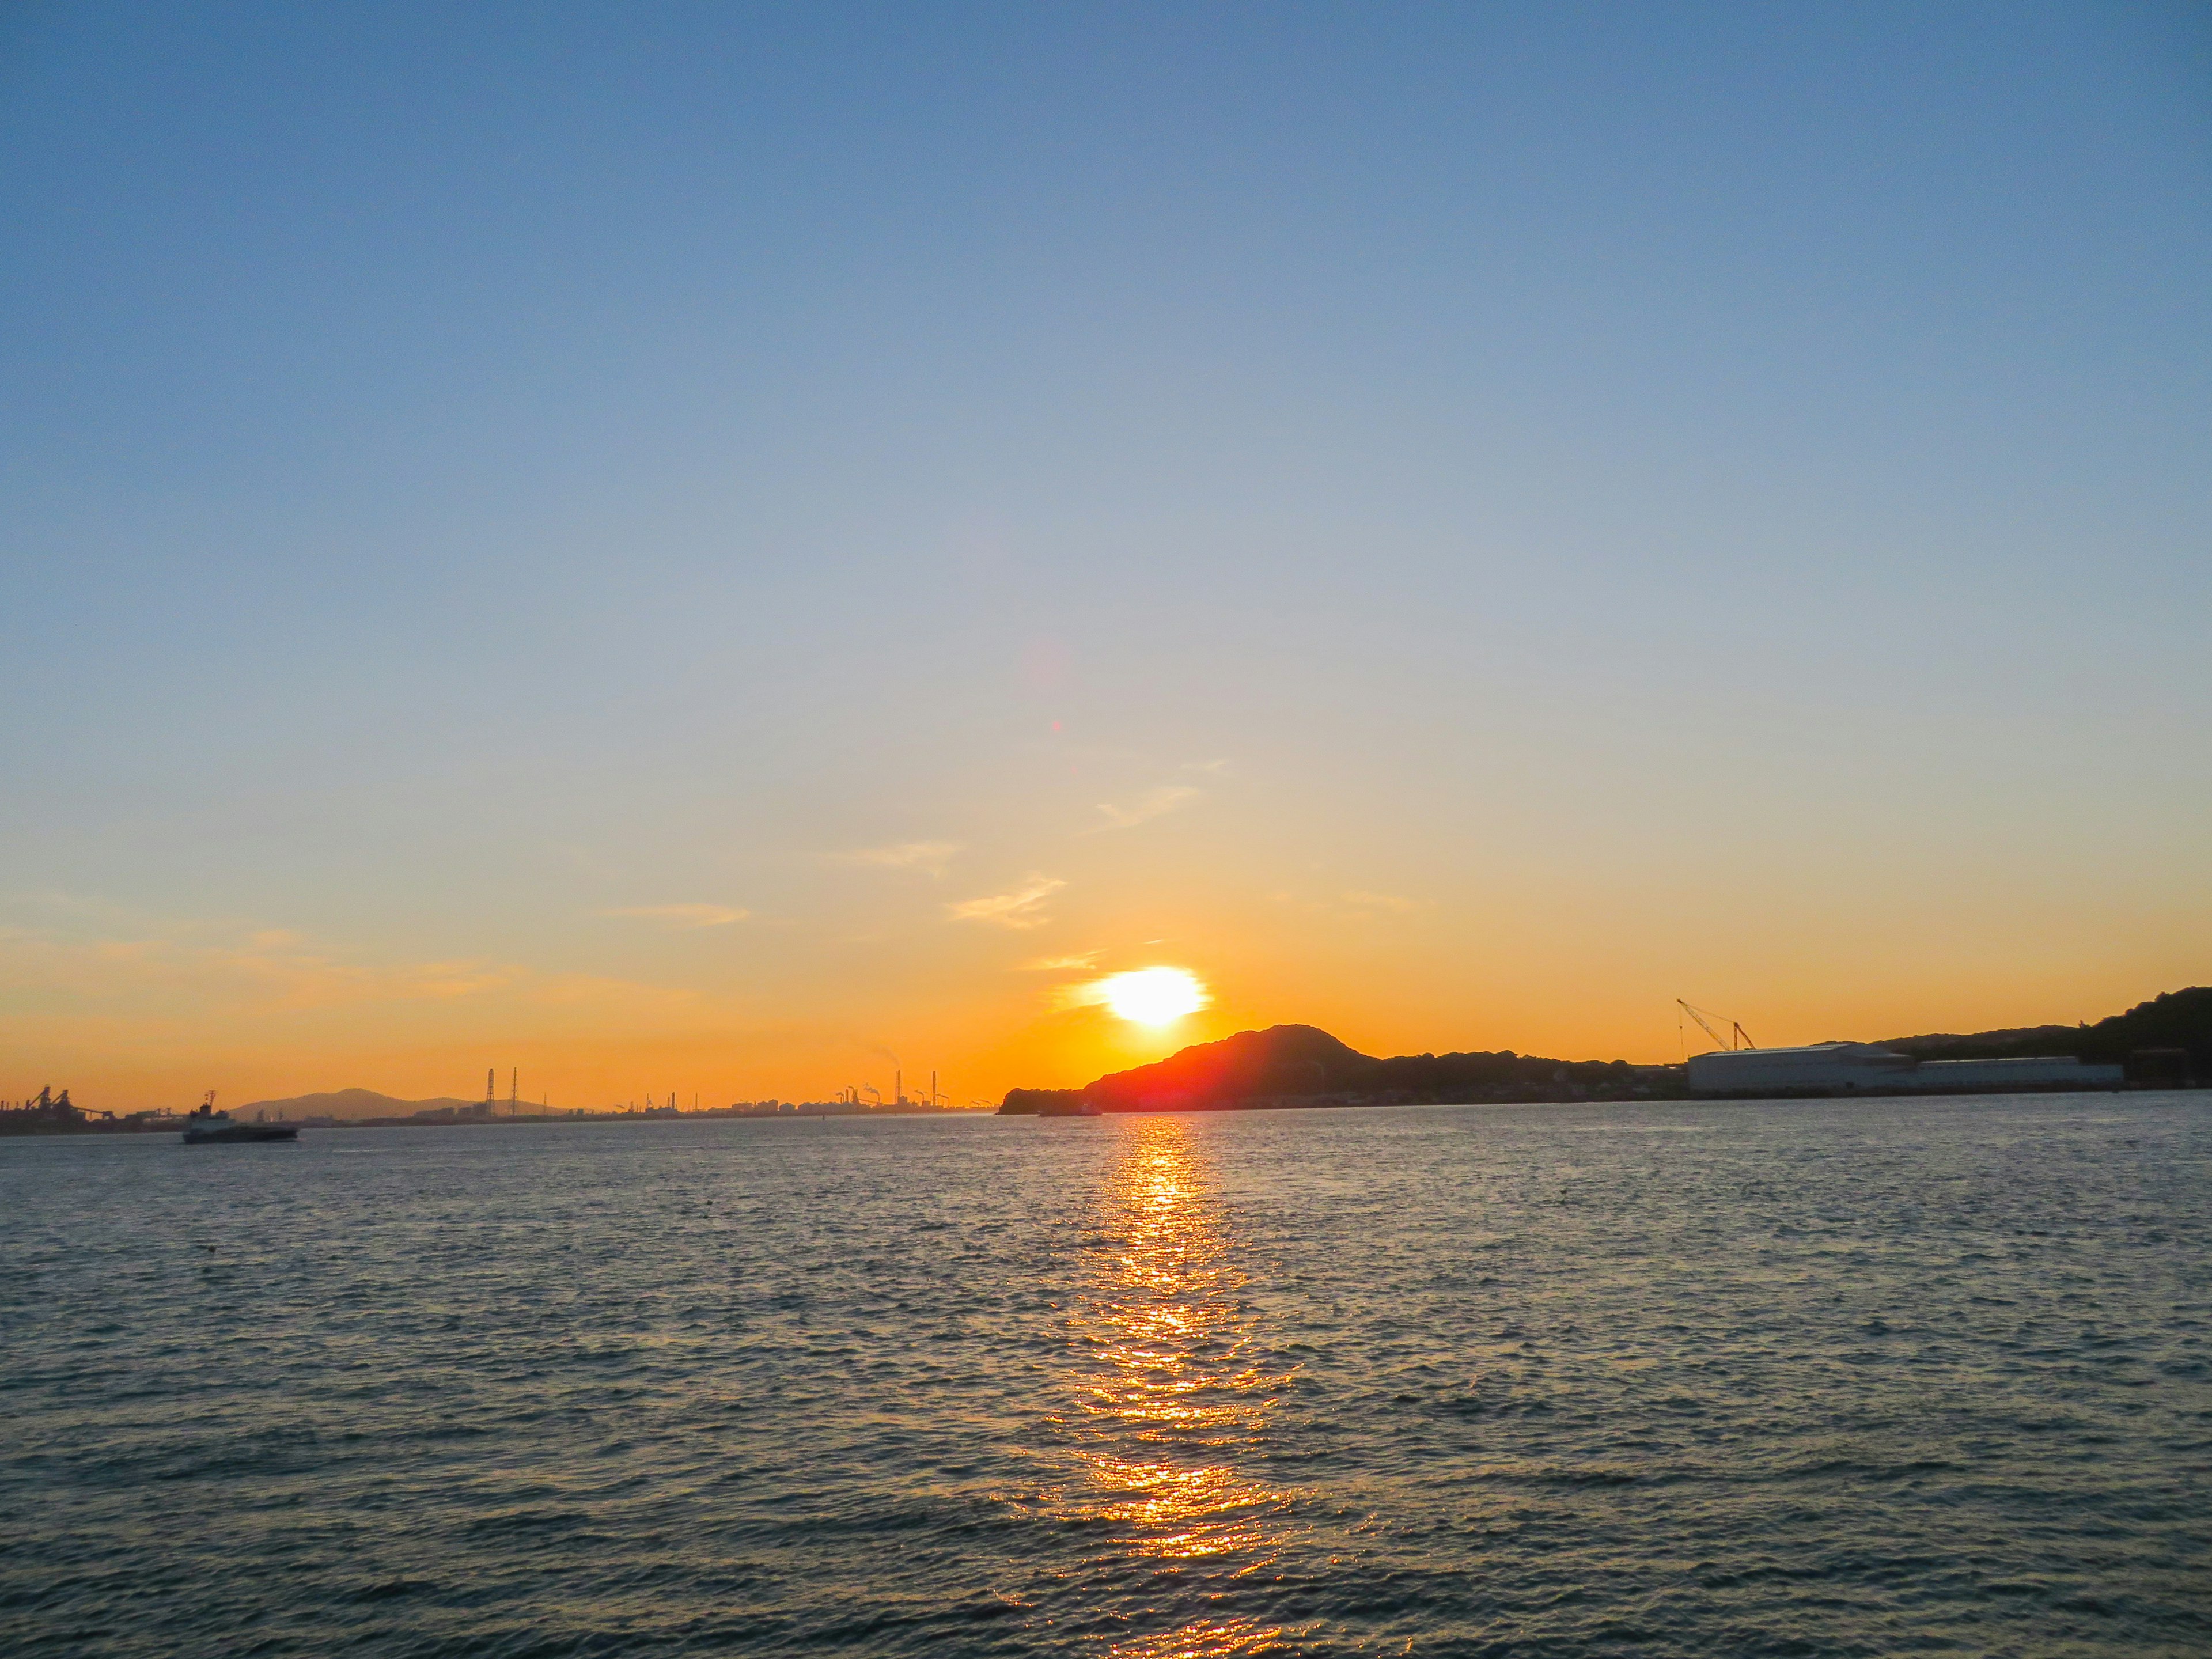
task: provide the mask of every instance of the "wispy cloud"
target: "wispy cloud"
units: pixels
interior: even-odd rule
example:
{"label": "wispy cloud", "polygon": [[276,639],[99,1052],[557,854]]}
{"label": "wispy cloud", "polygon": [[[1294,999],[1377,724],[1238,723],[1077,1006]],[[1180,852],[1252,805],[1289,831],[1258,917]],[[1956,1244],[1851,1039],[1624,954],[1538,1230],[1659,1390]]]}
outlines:
{"label": "wispy cloud", "polygon": [[1227,771],[1231,763],[1225,759],[1216,759],[1208,761],[1184,763],[1181,770],[1218,775]]}
{"label": "wispy cloud", "polygon": [[690,988],[645,984],[602,975],[564,974],[524,981],[520,988],[527,1002],[558,1008],[584,1010],[595,1016],[615,1018],[627,1024],[639,1021],[697,1018],[705,1000]]}
{"label": "wispy cloud", "polygon": [[1064,880],[1032,872],[1021,885],[1006,893],[948,904],[948,913],[951,920],[988,921],[1015,929],[1025,929],[1040,925],[1048,919],[1042,914],[1042,906],[1055,892],[1067,885]]}
{"label": "wispy cloud", "polygon": [[1382,911],[1401,915],[1413,913],[1419,907],[1416,902],[1399,896],[1369,891],[1352,890],[1340,895],[1345,902],[1357,908],[1371,911]]}
{"label": "wispy cloud", "polygon": [[23,928],[0,927],[0,989],[29,991],[46,1002],[48,1013],[71,1007],[167,1018],[187,1008],[196,1018],[323,1009],[362,1003],[448,1000],[501,990],[527,971],[477,960],[374,963],[344,960],[307,948],[300,936],[287,930],[264,928],[236,941],[208,940],[203,926],[182,922],[165,936],[70,939]]}
{"label": "wispy cloud", "polygon": [[1107,817],[1107,823],[1094,827],[1094,830],[1129,828],[1170,812],[1200,795],[1204,792],[1191,785],[1164,785],[1148,791],[1133,804],[1127,807],[1103,802],[1097,809]]}
{"label": "wispy cloud", "polygon": [[503,988],[511,982],[512,975],[481,961],[455,961],[419,963],[404,969],[395,977],[400,988],[398,995],[439,999],[471,995]]}
{"label": "wispy cloud", "polygon": [[373,1031],[385,1046],[428,1041],[495,1017],[502,1030],[541,1032],[554,1041],[634,1040],[648,1032],[697,1042],[708,1031],[718,1053],[726,1032],[746,1028],[750,1009],[714,1000],[692,989],[590,975],[544,974],[522,963],[482,959],[373,959],[355,956],[346,946],[250,919],[218,920],[142,916],[133,933],[86,937],[74,928],[43,929],[0,922],[0,1052],[167,1054],[179,1063],[217,1044],[276,1054],[307,1034],[316,1047],[334,1039],[340,1056]]}
{"label": "wispy cloud", "polygon": [[750,913],[744,909],[706,903],[678,903],[660,905],[607,908],[598,913],[605,917],[653,921],[678,930],[694,930],[730,925],[746,919]]}
{"label": "wispy cloud", "polygon": [[1102,949],[1079,954],[1037,958],[1022,964],[1024,971],[1054,972],[1059,971],[1087,971],[1095,966],[1098,957],[1104,953]]}
{"label": "wispy cloud", "polygon": [[1157,966],[1108,975],[1091,981],[1060,986],[1054,992],[1054,1005],[1063,1010],[1110,1004],[1150,1023],[1165,1023],[1212,1005],[1212,993],[1188,969]]}
{"label": "wispy cloud", "polygon": [[944,841],[927,841],[896,844],[880,848],[857,850],[830,855],[835,861],[872,866],[920,870],[933,877],[943,877],[951,860],[964,848],[963,843]]}

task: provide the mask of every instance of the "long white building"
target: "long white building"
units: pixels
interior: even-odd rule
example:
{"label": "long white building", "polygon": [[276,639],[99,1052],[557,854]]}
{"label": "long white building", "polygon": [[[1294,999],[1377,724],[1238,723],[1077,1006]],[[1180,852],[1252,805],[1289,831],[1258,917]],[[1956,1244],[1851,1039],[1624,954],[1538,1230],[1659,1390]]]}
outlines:
{"label": "long white building", "polygon": [[1927,1061],[1873,1044],[1836,1042],[1793,1048],[1714,1051],[1692,1057],[1686,1065],[1686,1080],[1693,1094],[1747,1097],[1784,1095],[2118,1089],[2124,1079],[2123,1066],[2090,1064],[2064,1056],[1982,1060]]}

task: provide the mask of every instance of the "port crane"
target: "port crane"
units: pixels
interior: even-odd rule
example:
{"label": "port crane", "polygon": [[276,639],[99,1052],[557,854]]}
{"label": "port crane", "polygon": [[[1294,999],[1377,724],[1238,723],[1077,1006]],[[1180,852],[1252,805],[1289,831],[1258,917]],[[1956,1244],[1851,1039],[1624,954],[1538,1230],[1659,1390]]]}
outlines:
{"label": "port crane", "polygon": [[[1728,1050],[1754,1049],[1757,1046],[1740,1023],[1722,1015],[1702,1010],[1677,997],[1678,1007],[1697,1024],[1717,1045]],[[1725,1019],[1731,1029],[1731,1036],[1724,1039],[1711,1022]]]}

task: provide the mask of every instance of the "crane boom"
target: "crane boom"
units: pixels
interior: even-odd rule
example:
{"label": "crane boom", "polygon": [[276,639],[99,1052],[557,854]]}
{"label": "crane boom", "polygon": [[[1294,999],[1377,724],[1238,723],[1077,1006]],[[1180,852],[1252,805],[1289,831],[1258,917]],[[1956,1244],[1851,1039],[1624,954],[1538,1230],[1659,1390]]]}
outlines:
{"label": "crane boom", "polygon": [[1727,1018],[1715,1013],[1708,1020],[1707,1012],[1677,997],[1678,1005],[1717,1046],[1733,1051],[1739,1049],[1752,1049],[1757,1047],[1739,1021],[1730,1020],[1731,1036],[1724,1039],[1711,1021]]}
{"label": "crane boom", "polygon": [[1726,1046],[1725,1041],[1697,1008],[1682,999],[1677,998],[1678,1006],[1697,1024],[1717,1045]]}

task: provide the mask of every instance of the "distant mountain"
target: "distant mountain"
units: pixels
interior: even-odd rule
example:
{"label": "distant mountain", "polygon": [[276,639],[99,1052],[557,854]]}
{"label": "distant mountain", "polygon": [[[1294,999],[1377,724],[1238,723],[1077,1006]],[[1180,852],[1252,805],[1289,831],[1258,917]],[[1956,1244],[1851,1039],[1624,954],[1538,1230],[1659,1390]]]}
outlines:
{"label": "distant mountain", "polygon": [[258,1113],[292,1119],[318,1116],[347,1119],[410,1115],[418,1111],[471,1106],[480,1103],[447,1097],[417,1100],[400,1099],[365,1089],[356,1089],[253,1102],[233,1110],[241,1117]]}

